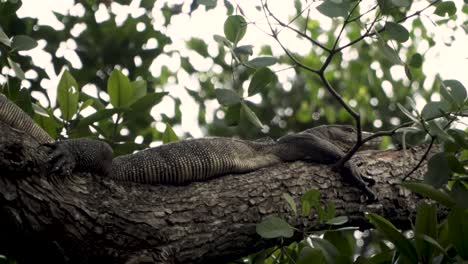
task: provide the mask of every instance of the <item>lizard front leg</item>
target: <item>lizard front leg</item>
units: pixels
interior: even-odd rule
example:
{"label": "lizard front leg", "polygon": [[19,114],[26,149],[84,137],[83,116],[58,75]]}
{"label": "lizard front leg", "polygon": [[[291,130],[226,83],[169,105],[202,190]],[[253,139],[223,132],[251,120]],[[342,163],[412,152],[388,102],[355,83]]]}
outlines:
{"label": "lizard front leg", "polygon": [[[293,134],[280,138],[278,141],[277,151],[274,152],[283,160],[288,161],[303,160],[325,164],[333,164],[340,160],[345,154],[341,149],[324,138],[311,134]],[[350,161],[347,161],[342,168],[333,168],[341,174],[344,179],[356,185],[367,197],[369,202],[377,199],[374,193],[367,185],[363,179],[356,165]]]}

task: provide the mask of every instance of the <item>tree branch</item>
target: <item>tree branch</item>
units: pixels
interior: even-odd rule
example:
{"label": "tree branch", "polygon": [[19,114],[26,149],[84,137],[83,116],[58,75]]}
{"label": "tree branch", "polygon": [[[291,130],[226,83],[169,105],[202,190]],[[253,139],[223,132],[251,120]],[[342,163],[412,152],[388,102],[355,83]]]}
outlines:
{"label": "tree branch", "polygon": [[[0,201],[0,252],[13,257],[23,264],[45,259],[49,262],[88,263],[137,263],[142,261],[161,263],[194,263],[221,262],[236,259],[272,245],[255,234],[255,226],[264,217],[272,214],[291,215],[282,197],[283,192],[289,193],[298,203],[300,195],[312,188],[320,190],[324,201],[334,201],[338,215],[347,215],[350,219],[349,226],[357,226],[363,229],[370,227],[363,215],[367,210],[381,214],[401,229],[409,228],[409,219],[414,213],[419,198],[402,190],[396,184],[404,175],[403,164],[414,165],[403,162],[404,158],[400,151],[382,151],[360,152],[352,159],[360,168],[363,174],[376,180],[375,191],[379,199],[378,203],[367,205],[358,189],[348,184],[328,166],[301,162],[286,163],[245,174],[229,175],[208,181],[180,187],[168,186],[155,186],[116,182],[89,174],[80,174],[65,177],[49,175],[43,161],[47,160],[46,150],[26,134],[0,123]],[[316,229],[320,227],[315,215],[305,221],[288,216],[287,221],[299,228]],[[408,150],[408,155],[417,156],[408,160],[414,163],[424,152],[423,148]],[[421,167],[414,175],[421,177],[423,171]],[[297,239],[302,238],[302,234],[298,234]]]}

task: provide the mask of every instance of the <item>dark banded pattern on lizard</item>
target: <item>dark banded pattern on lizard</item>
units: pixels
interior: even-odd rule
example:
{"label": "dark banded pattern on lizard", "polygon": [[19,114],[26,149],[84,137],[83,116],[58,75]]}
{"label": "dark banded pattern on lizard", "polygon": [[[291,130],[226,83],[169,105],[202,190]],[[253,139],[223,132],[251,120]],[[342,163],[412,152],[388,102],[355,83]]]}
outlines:
{"label": "dark banded pattern on lizard", "polygon": [[[51,157],[56,167],[71,171],[87,171],[104,175],[116,180],[152,184],[183,185],[198,181],[204,181],[227,174],[236,173],[244,173],[287,161],[305,160],[325,164],[332,164],[338,161],[355,142],[356,134],[352,127],[339,125],[321,126],[298,133],[285,136],[275,141],[269,140],[253,141],[229,138],[216,137],[184,140],[155,147],[132,154],[120,156],[112,159],[112,150],[108,144],[102,141],[84,138],[59,141],[55,142],[25,113],[4,96],[0,94],[0,120],[31,135],[40,143],[51,144],[56,148]],[[348,161],[340,173],[354,184],[366,194],[371,201],[375,198],[373,192],[367,187],[360,174],[358,169],[352,162]]]}

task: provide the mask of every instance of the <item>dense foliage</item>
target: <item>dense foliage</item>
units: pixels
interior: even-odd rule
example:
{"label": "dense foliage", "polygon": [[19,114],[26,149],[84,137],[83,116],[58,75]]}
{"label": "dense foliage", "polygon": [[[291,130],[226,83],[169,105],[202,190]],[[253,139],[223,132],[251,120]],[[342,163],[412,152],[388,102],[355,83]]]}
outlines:
{"label": "dense foliage", "polygon": [[[420,162],[429,157],[428,169],[423,182],[405,181],[402,186],[433,201],[420,203],[412,230],[403,233],[381,216],[369,213],[366,217],[377,229],[360,233],[351,228],[334,228],[347,222],[346,216],[335,216],[334,204],[329,203],[324,207],[317,191],[312,190],[304,194],[301,201],[294,201],[287,193],[284,198],[295,217],[318,217],[328,228],[318,234],[302,230],[304,240],[287,245],[282,242],[294,234],[294,229],[279,216],[270,216],[257,226],[259,236],[276,241],[277,246],[245,258],[250,263],[431,263],[453,263],[468,259],[468,215],[466,171],[468,147],[466,129],[462,119],[468,115],[467,90],[460,81],[425,75],[425,56],[436,44],[422,19],[422,14],[438,25],[454,32],[461,29],[467,30],[467,5],[450,1],[360,1],[342,0],[314,1],[294,1],[295,11],[287,21],[283,21],[265,0],[257,2],[262,24],[250,17],[233,1],[210,1],[194,0],[188,8],[184,3],[156,5],[153,1],[78,1],[73,8],[80,11],[54,15],[64,26],[59,30],[39,24],[35,19],[16,16],[22,2],[2,0],[0,4],[0,56],[2,92],[19,105],[55,138],[96,137],[110,142],[118,155],[148,147],[154,141],[170,142],[179,139],[171,128],[182,123],[181,99],[169,89],[175,85],[187,86],[179,81],[181,74],[192,76],[196,83],[185,89],[197,104],[198,124],[210,135],[255,138],[266,133],[273,137],[323,124],[336,123],[354,124],[359,129],[376,131],[375,136],[396,136],[394,143],[405,148],[410,145],[427,144],[427,152]],[[171,48],[172,40],[167,31],[173,18],[204,9],[208,10],[225,6],[224,32],[215,35],[209,41],[193,36],[186,44],[186,48],[210,62],[206,70],[198,70],[190,53]],[[284,52],[277,55],[271,46],[244,42],[245,33],[263,25],[262,34],[269,35]],[[37,44],[52,57],[52,69],[34,63],[24,52],[36,48]],[[169,56],[181,66],[175,71],[163,64],[156,77],[149,69],[159,56]],[[153,116],[149,113],[165,99],[174,101],[174,115]],[[114,7],[125,7],[138,2],[143,12],[120,19]],[[308,43],[305,51],[295,51],[289,48],[293,40]],[[56,74],[61,76],[57,87],[45,87],[44,82]],[[368,138],[359,137],[357,144],[341,162],[349,158]],[[437,207],[448,207],[448,217],[437,218]],[[295,33],[295,40],[280,38],[285,30]],[[101,21],[95,14],[103,9],[110,17]],[[280,78],[283,71],[292,71],[293,77],[285,80]],[[160,31],[153,28],[156,19],[163,19]],[[59,52],[65,45],[71,52],[68,58]],[[52,88],[56,94],[57,102],[49,100]],[[428,155],[436,144],[442,146],[432,155]],[[213,111],[209,106],[215,98],[218,103]],[[165,130],[158,129],[155,123],[165,123]],[[414,168],[409,168],[405,179],[410,178]],[[48,105],[41,105],[36,101],[43,98]],[[450,45],[458,39],[452,38],[444,44]],[[320,14],[317,20],[310,12]],[[389,145],[388,137],[383,145]]]}

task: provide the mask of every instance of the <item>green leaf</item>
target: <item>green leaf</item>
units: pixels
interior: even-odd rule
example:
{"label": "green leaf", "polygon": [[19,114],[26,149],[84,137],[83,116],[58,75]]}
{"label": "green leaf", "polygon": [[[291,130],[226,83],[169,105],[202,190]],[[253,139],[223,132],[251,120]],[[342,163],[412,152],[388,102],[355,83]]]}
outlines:
{"label": "green leaf", "polygon": [[452,243],[453,246],[461,257],[465,260],[468,260],[468,239],[467,241],[468,233],[468,212],[464,209],[457,208],[453,208],[451,212],[449,213],[448,218],[448,229],[449,227],[448,233],[449,239]]}
{"label": "green leaf", "polygon": [[57,100],[62,114],[62,118],[67,121],[70,121],[77,112],[78,108],[79,92],[79,87],[76,81],[69,71],[65,70],[62,75],[58,85],[57,92]]}
{"label": "green leaf", "polygon": [[244,36],[246,32],[247,28],[247,24],[243,16],[238,15],[234,15],[228,17],[224,24],[224,33],[227,39],[234,43],[238,43]]}
{"label": "green leaf", "polygon": [[451,189],[451,195],[454,199],[456,201],[457,207],[467,209],[468,207],[468,190],[463,182],[456,180]]}
{"label": "green leaf", "polygon": [[226,112],[225,119],[226,125],[231,126],[236,126],[239,122],[240,118],[241,104],[238,103],[238,104],[233,105],[228,107],[227,111]]}
{"label": "green leaf", "polygon": [[37,45],[37,41],[32,38],[28,36],[24,35],[17,35],[12,38],[11,45],[12,50],[19,51],[29,50],[35,48]]}
{"label": "green leaf", "polygon": [[247,62],[245,62],[245,64],[247,67],[256,68],[256,69],[273,65],[278,61],[276,57],[266,56],[262,56],[264,57],[257,57]]}
{"label": "green leaf", "polygon": [[8,63],[11,68],[12,68],[15,73],[15,74],[18,79],[25,80],[25,75],[23,71],[19,65],[8,57],[7,56]]}
{"label": "green leaf", "polygon": [[294,233],[294,229],[286,222],[282,219],[278,217],[274,216],[268,216],[260,223],[256,225],[256,232],[262,237],[268,239],[282,237],[288,238],[292,237]]}
{"label": "green leaf", "polygon": [[137,80],[130,83],[131,87],[131,88],[133,91],[132,102],[134,102],[147,94],[147,88],[146,81],[142,80]]}
{"label": "green leaf", "polygon": [[[38,114],[34,116],[34,121],[49,134],[52,138],[56,139],[58,134],[57,131],[60,126],[60,124],[56,122],[56,120],[55,119],[48,116],[44,116]],[[33,107],[35,110],[37,106],[38,109],[39,107],[34,104],[33,103]]]}
{"label": "green leaf", "polygon": [[443,116],[444,113],[449,111],[451,109],[450,108],[446,101],[441,101],[437,102],[430,102],[426,104],[421,112],[421,115],[425,120]]}
{"label": "green leaf", "polygon": [[458,105],[459,106],[463,106],[464,103],[467,97],[467,91],[463,84],[457,80],[444,80],[442,83],[442,87],[446,89],[453,99]]}
{"label": "green leaf", "polygon": [[3,30],[1,26],[0,27],[0,43],[2,43],[7,46],[10,47],[11,47],[11,42],[10,40]]}
{"label": "green leaf", "polygon": [[166,128],[164,132],[163,131],[162,140],[163,144],[164,144],[177,141],[179,140],[178,136],[176,135],[171,126],[167,123],[166,124]]}
{"label": "green leaf", "polygon": [[323,238],[333,244],[339,251],[341,259],[345,259],[351,260],[354,254],[356,245],[353,234],[356,230],[329,230],[324,233]]}
{"label": "green leaf", "polygon": [[440,2],[437,6],[434,12],[436,15],[443,17],[447,14],[448,16],[452,16],[456,14],[457,9],[456,6],[453,1],[443,1],[445,2]]}
{"label": "green leaf", "polygon": [[251,45],[242,45],[244,46],[239,46],[233,49],[234,52],[237,56],[242,55],[252,55],[253,53],[253,46]]}
{"label": "green leaf", "polygon": [[261,91],[264,87],[268,86],[275,78],[275,74],[268,68],[261,68],[257,70],[256,70],[249,85],[248,91],[248,95],[251,96],[256,94]]}
{"label": "green leaf", "polygon": [[208,47],[206,43],[203,39],[197,38],[192,37],[191,39],[186,42],[188,48],[192,50],[193,50],[199,54],[204,57],[208,57],[210,56],[208,52]]}
{"label": "green leaf", "polygon": [[386,22],[385,29],[385,31],[391,39],[393,39],[399,42],[406,42],[409,38],[409,33],[407,29],[401,25],[393,22]]}
{"label": "green leaf", "polygon": [[419,122],[419,120],[408,110],[402,105],[399,103],[397,103],[397,106],[400,110],[404,114],[408,117],[413,121],[415,122]]}
{"label": "green leaf", "polygon": [[314,248],[318,248],[321,249],[322,253],[323,253],[325,258],[327,261],[327,263],[337,263],[337,260],[340,254],[336,247],[328,241],[324,239],[313,237],[310,238],[310,239],[314,247]]}
{"label": "green leaf", "polygon": [[395,65],[398,65],[402,63],[400,58],[397,52],[387,44],[386,43],[382,41],[383,42],[378,42],[381,44],[379,45],[383,54],[387,60],[391,63]]}
{"label": "green leaf", "polygon": [[103,120],[109,118],[113,115],[122,111],[122,109],[118,108],[113,108],[111,109],[102,109],[98,110],[94,113],[84,118],[79,119],[78,124],[77,126],[80,127],[87,126],[92,124]]}
{"label": "green leaf", "polygon": [[206,6],[208,8],[212,8],[216,7],[217,3],[217,0],[196,0],[198,4]]}
{"label": "green leaf", "polygon": [[418,207],[415,226],[415,234],[416,232],[415,243],[416,249],[423,263],[429,263],[434,250],[433,246],[424,240],[423,236],[419,237],[416,235],[425,235],[432,238],[437,238],[437,208],[435,204],[429,204],[425,202],[421,202]]}
{"label": "green leaf", "polygon": [[246,103],[242,102],[241,105],[242,105],[242,109],[246,116],[249,121],[259,128],[263,128],[264,126],[257,116],[249,107]]}
{"label": "green leaf", "polygon": [[466,172],[465,168],[464,167],[457,158],[454,154],[448,154],[447,152],[447,159],[449,167],[451,170],[453,172],[461,174],[465,174]]}
{"label": "green leaf", "polygon": [[287,193],[283,193],[283,195],[282,195],[285,201],[288,203],[289,207],[293,212],[296,217],[297,213],[297,207],[295,202],[293,198]]}
{"label": "green leaf", "polygon": [[107,90],[110,97],[110,101],[114,108],[129,106],[133,99],[133,92],[131,88],[129,79],[122,73],[118,70],[114,69],[111,74],[108,80],[107,86]]}
{"label": "green leaf", "polygon": [[167,92],[162,92],[158,93],[150,93],[140,98],[129,107],[133,111],[142,113],[147,111],[151,109],[154,106],[161,102],[163,97],[167,95],[169,93]]}
{"label": "green leaf", "polygon": [[420,68],[422,66],[423,58],[421,54],[417,53],[414,53],[416,54],[413,54],[410,60],[409,65],[412,67],[416,68]]}
{"label": "green leaf", "polygon": [[86,101],[81,104],[80,108],[80,112],[88,107],[90,107],[93,103],[94,101],[91,99],[87,99]]}
{"label": "green leaf", "polygon": [[411,1],[409,0],[391,0],[391,1],[395,6],[402,7],[409,7],[411,3]]}
{"label": "green leaf", "polygon": [[296,263],[299,264],[308,264],[312,263],[317,264],[327,264],[327,261],[321,250],[317,248],[312,248],[307,246],[303,248],[299,255],[298,259]]}
{"label": "green leaf", "polygon": [[346,216],[340,216],[332,218],[327,221],[326,220],[326,224],[333,225],[341,225],[347,222],[348,222],[348,217]]}
{"label": "green leaf", "polygon": [[324,15],[331,18],[340,17],[345,17],[348,15],[350,6],[348,1],[342,1],[341,3],[337,3],[332,1],[324,1],[323,3],[318,6],[317,5],[317,10]]}
{"label": "green leaf", "polygon": [[238,104],[241,102],[241,98],[237,93],[232,90],[219,88],[220,89],[215,89],[216,99],[217,97],[218,102],[222,105],[228,106]]}
{"label": "green leaf", "polygon": [[380,9],[383,15],[384,14],[390,14],[391,10],[392,10],[393,6],[392,2],[388,0],[377,0]]}
{"label": "green leaf", "polygon": [[449,196],[446,192],[439,190],[438,190],[430,185],[420,182],[404,182],[400,184],[411,191],[431,199],[449,208],[453,207],[455,204],[455,202],[453,198]]}
{"label": "green leaf", "polygon": [[214,40],[219,43],[225,46],[230,48],[232,47],[232,43],[227,39],[224,37],[220,35],[215,34],[213,37]]}
{"label": "green leaf", "polygon": [[415,249],[412,243],[398,230],[396,228],[393,224],[384,218],[376,214],[368,212],[366,214],[366,218],[388,239],[394,244],[399,253],[409,259],[413,263],[418,263],[418,257]]}
{"label": "green leaf", "polygon": [[404,67],[405,73],[407,77],[409,80],[413,80],[412,74],[410,69],[405,63]]}
{"label": "green leaf", "polygon": [[303,214],[301,215],[306,217],[310,215],[311,207],[319,203],[320,192],[316,189],[312,189],[308,191],[301,196],[302,213]]}
{"label": "green leaf", "polygon": [[424,176],[424,182],[429,184],[437,188],[447,183],[448,180],[451,175],[451,172],[448,163],[447,157],[445,152],[441,152],[435,154],[429,159],[427,168],[428,167],[427,171]]}

